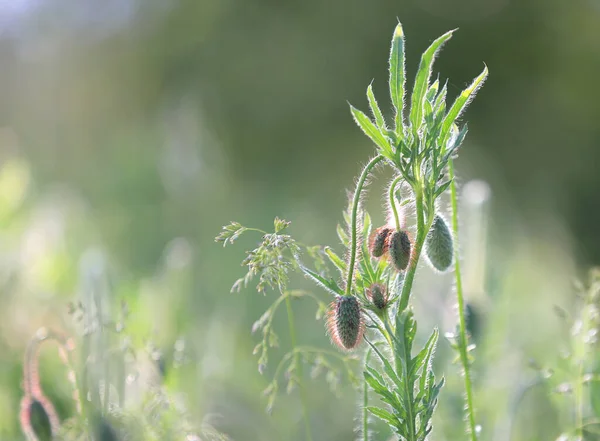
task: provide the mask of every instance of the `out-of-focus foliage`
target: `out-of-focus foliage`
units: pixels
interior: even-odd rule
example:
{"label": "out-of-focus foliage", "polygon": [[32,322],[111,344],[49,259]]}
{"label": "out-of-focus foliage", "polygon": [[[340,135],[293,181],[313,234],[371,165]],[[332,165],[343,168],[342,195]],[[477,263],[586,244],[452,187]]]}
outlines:
{"label": "out-of-focus foliage", "polygon": [[[409,84],[414,77],[417,58],[433,36],[460,27],[437,67],[450,78],[449,99],[460,92],[485,61],[494,74],[469,112],[470,136],[456,166],[463,184],[474,177],[490,182],[467,184],[462,193],[465,291],[479,327],[475,357],[475,397],[484,440],[525,439],[554,413],[543,390],[528,394],[517,408],[516,401],[538,374],[527,366],[531,358],[544,367],[556,361],[557,343],[567,335],[552,310],[555,303],[572,312],[576,299],[570,284],[572,276],[600,259],[598,177],[600,101],[595,86],[600,65],[600,4],[597,0],[453,1],[434,0],[367,4],[363,1],[123,0],[31,0],[0,3],[0,405],[0,439],[24,440],[18,424],[23,359],[28,342],[40,326],[80,337],[81,330],[67,308],[86,297],[90,270],[106,273],[107,314],[118,319],[122,299],[128,306],[127,332],[115,337],[115,344],[129,344],[149,358],[165,359],[165,386],[172,395],[185,392],[186,408],[197,422],[209,418],[211,424],[235,440],[295,440],[301,436],[298,397],[282,397],[272,417],[264,414],[266,378],[257,373],[250,328],[272,299],[229,292],[232,283],[245,273],[232,271],[242,252],[221,249],[212,239],[221,225],[236,217],[242,224],[268,226],[276,213],[292,221],[293,236],[306,243],[321,243],[334,232],[338,213],[347,203],[341,187],[350,183],[368,146],[348,115],[346,100],[365,109],[364,84],[376,77],[375,95],[382,96],[387,73],[381,61],[387,56],[389,31],[400,17],[411,43],[407,48]],[[335,397],[320,379],[305,382],[312,424],[322,440],[346,440],[352,437],[356,397],[344,386]],[[423,268],[414,309],[423,329],[454,330],[451,277],[429,278]],[[449,380],[441,397],[435,439],[458,439],[462,431],[460,383],[449,346],[439,343],[437,371]],[[41,350],[41,386],[63,420],[76,412],[66,371],[53,350]],[[301,344],[327,345],[323,326],[314,322],[314,305],[294,301]],[[185,341],[187,359],[174,363],[175,343]],[[544,425],[543,440],[559,436],[558,426]],[[241,238],[244,249],[255,249],[255,239]],[[379,101],[385,116],[390,115],[390,103]],[[272,326],[284,326],[283,317],[276,316]],[[513,428],[511,416],[518,413],[522,419]],[[274,347],[271,358],[284,354]],[[311,287],[303,279],[293,285]],[[426,335],[416,335],[420,346]]]}

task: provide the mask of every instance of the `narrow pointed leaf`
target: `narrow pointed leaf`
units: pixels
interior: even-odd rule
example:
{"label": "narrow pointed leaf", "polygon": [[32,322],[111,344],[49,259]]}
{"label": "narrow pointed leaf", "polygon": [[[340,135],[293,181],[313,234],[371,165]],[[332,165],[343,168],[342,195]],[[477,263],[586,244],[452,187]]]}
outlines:
{"label": "narrow pointed leaf", "polygon": [[330,293],[336,295],[342,295],[344,294],[343,290],[339,287],[335,281],[331,279],[327,279],[321,276],[317,273],[301,265],[300,266],[301,270],[307,277]]}
{"label": "narrow pointed leaf", "polygon": [[413,132],[417,132],[422,124],[424,103],[426,94],[429,84],[433,62],[438,52],[446,41],[450,39],[454,31],[449,31],[436,39],[422,55],[411,98],[411,106],[409,118]]}
{"label": "narrow pointed leaf", "polygon": [[395,129],[398,134],[402,134],[403,128],[403,116],[405,85],[405,58],[404,45],[405,45],[403,28],[400,22],[395,29],[392,42],[389,60],[389,72],[390,76],[389,80],[391,101],[396,111],[395,120]]}
{"label": "narrow pointed leaf", "polygon": [[370,341],[365,339],[377,355],[383,364],[384,370],[387,375],[394,383],[399,389],[401,388],[403,383],[394,370],[394,369],[390,363],[376,347]]}
{"label": "narrow pointed leaf", "polygon": [[369,84],[367,91],[367,95],[371,111],[375,119],[377,126],[382,130],[387,130],[384,118],[382,113],[377,102],[372,89],[372,84]]}
{"label": "narrow pointed leaf", "polygon": [[329,247],[325,247],[324,250],[329,259],[333,264],[333,265],[337,267],[340,272],[345,273],[347,266],[345,262]]}
{"label": "narrow pointed leaf", "polygon": [[370,413],[379,418],[390,425],[395,428],[401,424],[397,417],[385,410],[374,406],[370,406],[366,408]]}
{"label": "narrow pointed leaf", "polygon": [[440,141],[443,143],[448,135],[453,124],[457,120],[467,107],[476,94],[478,90],[483,84],[488,75],[487,65],[482,72],[456,99],[446,115],[442,123],[442,127],[440,135]]}
{"label": "narrow pointed leaf", "polygon": [[350,106],[352,114],[354,119],[357,124],[370,139],[385,152],[391,154],[392,152],[391,148],[387,140],[380,131],[367,116],[361,111],[357,109],[352,106]]}

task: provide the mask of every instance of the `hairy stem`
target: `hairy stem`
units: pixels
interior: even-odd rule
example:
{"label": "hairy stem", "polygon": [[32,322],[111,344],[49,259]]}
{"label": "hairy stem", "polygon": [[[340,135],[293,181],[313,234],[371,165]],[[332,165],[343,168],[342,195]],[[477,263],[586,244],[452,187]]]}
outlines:
{"label": "hairy stem", "polygon": [[412,255],[408,266],[403,284],[398,310],[398,313],[406,309],[407,308],[414,278],[422,249],[431,222],[428,218],[427,226],[425,222],[423,194],[421,190],[417,189],[415,193],[417,220],[417,236],[415,241]]}
{"label": "hairy stem", "polygon": [[[310,428],[310,424],[308,414],[308,407],[306,399],[306,396],[303,384],[303,379],[302,364],[299,358],[299,353],[294,353],[294,362],[297,368],[298,374],[298,383],[303,414],[303,418],[305,426],[306,440],[308,441],[312,441],[312,436]],[[296,348],[296,338],[294,322],[294,318],[290,296],[286,296],[286,304],[290,336],[291,344],[294,351]]]}
{"label": "hairy stem", "polygon": [[396,229],[399,231],[401,227],[399,219],[398,211],[396,205],[395,191],[398,183],[402,178],[402,176],[397,176],[392,182],[389,188],[389,203],[393,213],[395,221]]}
{"label": "hairy stem", "polygon": [[361,195],[366,179],[370,172],[384,157],[380,155],[375,157],[366,165],[361,174],[354,193],[351,217],[351,239],[350,258],[348,267],[348,271],[345,296],[351,295],[352,285],[355,267],[357,250],[357,225],[358,207]]}
{"label": "hairy stem", "polygon": [[466,404],[467,420],[472,441],[477,441],[476,429],[470,368],[468,359],[465,311],[461,274],[458,241],[458,210],[456,185],[454,179],[454,170],[453,161],[451,158],[448,163],[449,171],[449,177],[452,181],[450,185],[451,193],[452,221],[452,227],[455,245],[454,248],[454,262],[459,321],[459,336],[460,342],[459,346],[460,354],[460,358],[464,373],[464,377],[466,400]]}

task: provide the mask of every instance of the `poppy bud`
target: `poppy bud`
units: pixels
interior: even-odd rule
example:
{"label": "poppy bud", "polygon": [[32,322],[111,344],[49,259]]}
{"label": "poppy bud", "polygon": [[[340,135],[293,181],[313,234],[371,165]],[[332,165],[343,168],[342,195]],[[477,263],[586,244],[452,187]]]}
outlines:
{"label": "poppy bud", "polygon": [[405,270],[409,263],[411,256],[411,243],[410,239],[405,231],[394,231],[389,237],[388,244],[388,248],[390,259],[396,269],[400,271]]}
{"label": "poppy bud", "polygon": [[388,250],[388,246],[387,242],[388,236],[392,233],[392,229],[388,227],[381,227],[377,228],[371,236],[369,244],[369,248],[370,252],[373,257],[378,258],[385,254]]}
{"label": "poppy bud", "polygon": [[23,431],[28,439],[43,441],[49,441],[55,437],[59,427],[59,419],[52,403],[45,396],[33,397],[29,395],[25,395],[21,401],[20,423]]}
{"label": "poppy bud", "polygon": [[382,310],[387,306],[388,298],[386,289],[383,285],[379,284],[372,284],[366,291],[366,296],[372,303],[376,308]]}
{"label": "poppy bud", "polygon": [[327,325],[329,334],[333,343],[334,343],[342,349],[349,350],[354,349],[360,344],[364,330],[364,321],[362,315],[362,310],[356,297],[352,296],[337,296],[330,306]]}
{"label": "poppy bud", "polygon": [[433,268],[442,272],[447,270],[453,262],[453,239],[449,228],[443,217],[436,215],[426,239],[425,245],[427,258]]}

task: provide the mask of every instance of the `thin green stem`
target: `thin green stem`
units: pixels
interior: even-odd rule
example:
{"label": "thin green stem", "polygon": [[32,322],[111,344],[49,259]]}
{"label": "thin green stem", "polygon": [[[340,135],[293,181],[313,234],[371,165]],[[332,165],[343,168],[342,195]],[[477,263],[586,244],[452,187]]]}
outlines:
{"label": "thin green stem", "polygon": [[452,227],[455,244],[454,249],[454,261],[457,299],[458,306],[460,342],[459,348],[460,352],[460,358],[464,373],[464,378],[466,398],[466,408],[469,428],[472,441],[477,441],[477,437],[474,411],[472,387],[467,348],[468,344],[467,339],[465,312],[459,253],[458,240],[458,209],[456,185],[454,179],[454,170],[453,161],[451,158],[448,163],[449,171],[449,177],[452,181],[450,186],[451,192],[452,222]]}
{"label": "thin green stem", "polygon": [[389,188],[389,203],[393,213],[395,221],[396,229],[399,231],[401,227],[399,219],[398,211],[396,205],[395,190],[398,183],[402,178],[402,176],[397,176],[392,182]]}
{"label": "thin green stem", "polygon": [[357,250],[357,225],[358,207],[362,191],[367,177],[370,172],[378,163],[384,159],[384,156],[378,155],[371,160],[365,167],[362,172],[358,181],[353,198],[353,203],[351,217],[351,241],[350,258],[348,268],[348,272],[345,295],[351,295],[352,285],[355,267]]}
{"label": "thin green stem", "polygon": [[[302,364],[300,359],[298,361],[298,354],[294,353],[294,360],[298,373],[298,383],[300,391],[300,397],[303,414],[303,418],[305,426],[306,440],[308,441],[312,441],[312,437],[308,413],[308,407],[303,382]],[[290,296],[286,296],[286,304],[290,336],[291,344],[294,351],[296,348],[296,338],[294,322],[294,318]]]}
{"label": "thin green stem", "polygon": [[414,248],[404,280],[398,310],[399,313],[407,308],[418,263],[424,242],[431,223],[430,219],[428,219],[427,226],[425,222],[423,194],[421,189],[417,188],[415,196],[417,219],[417,236],[413,246]]}
{"label": "thin green stem", "polygon": [[[367,410],[369,398],[368,390],[368,384],[365,379],[363,386],[363,408],[362,423],[363,441],[369,441],[368,422],[368,410]],[[370,360],[371,355],[373,350],[369,349],[368,350],[365,357],[365,366],[367,366]]]}

